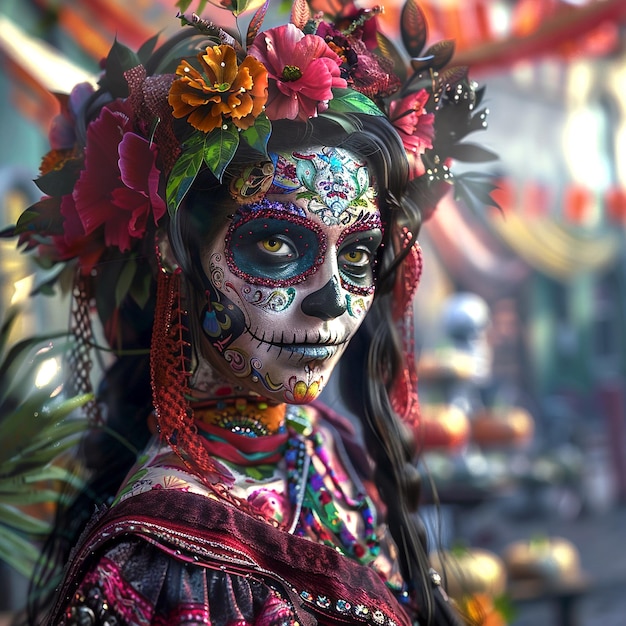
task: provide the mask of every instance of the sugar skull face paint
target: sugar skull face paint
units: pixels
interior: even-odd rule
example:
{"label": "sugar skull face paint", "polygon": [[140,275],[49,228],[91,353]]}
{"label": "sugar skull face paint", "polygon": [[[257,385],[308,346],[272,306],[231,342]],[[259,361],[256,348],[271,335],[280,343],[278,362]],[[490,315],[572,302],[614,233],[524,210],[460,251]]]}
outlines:
{"label": "sugar skull face paint", "polygon": [[[316,148],[297,155],[281,155],[277,158],[285,166],[262,201],[241,206],[215,239],[202,251],[202,263],[205,276],[206,298],[201,320],[206,342],[203,355],[212,366],[233,382],[274,400],[301,403],[309,402],[319,395],[334,367],[371,306],[375,288],[375,258],[383,236],[380,216],[366,166],[343,149]],[[307,161],[306,182],[315,179],[310,170],[311,163],[319,163],[326,183],[309,185],[299,181],[297,162]],[[326,168],[327,162],[334,162],[335,175]],[[292,178],[285,176],[285,169],[290,169]]]}

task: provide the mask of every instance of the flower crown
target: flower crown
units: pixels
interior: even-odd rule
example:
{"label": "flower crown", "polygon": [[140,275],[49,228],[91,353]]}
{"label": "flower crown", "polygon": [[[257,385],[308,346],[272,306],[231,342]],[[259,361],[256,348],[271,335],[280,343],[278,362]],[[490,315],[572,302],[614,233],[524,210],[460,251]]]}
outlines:
{"label": "flower crown", "polygon": [[[259,162],[269,160],[267,149],[273,122],[286,119],[303,121],[324,116],[341,124],[343,112],[387,117],[403,141],[410,167],[409,191],[427,217],[450,182],[467,201],[473,198],[489,203],[492,186],[476,173],[453,177],[448,167],[451,159],[478,161],[496,158],[490,151],[464,141],[469,133],[486,127],[486,109],[479,109],[483,93],[468,79],[467,68],[447,67],[453,56],[454,42],[445,40],[424,50],[428,30],[423,13],[414,0],[407,0],[401,12],[400,33],[405,52],[404,57],[378,27],[381,9],[357,9],[351,0],[343,0],[340,13],[332,18],[313,11],[308,0],[294,1],[289,23],[261,31],[269,4],[267,0],[253,12],[245,37],[231,33],[195,15],[178,14],[183,25],[195,29],[193,36],[175,38],[174,44],[158,49],[154,37],[136,53],[116,41],[106,59],[97,92],[88,84],[77,85],[69,96],[58,96],[62,108],[50,131],[51,151],[44,156],[37,184],[45,196],[23,213],[12,232],[27,249],[38,248],[38,260],[50,268],[63,267],[76,258],[85,277],[96,269],[102,281],[114,286],[114,298],[110,291],[97,302],[101,319],[106,320],[128,294],[142,306],[148,296],[148,233],[176,211],[201,170],[206,167],[220,180],[240,147],[259,155]],[[239,16],[255,0],[223,0],[220,6]],[[181,0],[177,5],[185,12],[191,0]]]}

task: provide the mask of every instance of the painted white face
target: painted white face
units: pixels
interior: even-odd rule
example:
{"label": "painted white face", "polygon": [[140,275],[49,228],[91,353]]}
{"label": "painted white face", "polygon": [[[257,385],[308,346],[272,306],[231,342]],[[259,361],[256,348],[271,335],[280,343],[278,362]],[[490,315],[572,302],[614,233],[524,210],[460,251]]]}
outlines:
{"label": "painted white face", "polygon": [[206,346],[203,352],[210,365],[230,381],[273,400],[299,404],[310,402],[318,396],[351,339],[364,319],[374,296],[376,252],[383,238],[380,216],[366,166],[344,149],[319,147],[301,153],[278,156],[273,181],[263,201],[241,205],[211,245],[202,251],[202,263],[205,275],[206,301],[201,320]]}

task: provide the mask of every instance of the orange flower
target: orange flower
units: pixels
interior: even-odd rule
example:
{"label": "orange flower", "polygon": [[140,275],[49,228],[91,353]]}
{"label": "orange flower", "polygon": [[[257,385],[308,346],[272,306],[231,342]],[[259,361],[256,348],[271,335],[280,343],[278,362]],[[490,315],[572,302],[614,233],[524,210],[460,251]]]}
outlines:
{"label": "orange flower", "polygon": [[262,111],[267,99],[267,71],[259,61],[248,55],[239,66],[234,48],[228,44],[205,48],[207,52],[198,54],[198,60],[202,67],[202,74],[184,60],[179,65],[175,73],[181,77],[173,82],[167,99],[173,108],[173,115],[177,118],[188,117],[188,121],[194,128],[207,133],[223,125],[225,120],[231,119],[237,127],[244,130],[250,127]]}
{"label": "orange flower", "polygon": [[72,158],[74,153],[73,149],[52,149],[43,156],[40,166],[40,172],[42,176],[54,170],[60,170],[68,160]]}

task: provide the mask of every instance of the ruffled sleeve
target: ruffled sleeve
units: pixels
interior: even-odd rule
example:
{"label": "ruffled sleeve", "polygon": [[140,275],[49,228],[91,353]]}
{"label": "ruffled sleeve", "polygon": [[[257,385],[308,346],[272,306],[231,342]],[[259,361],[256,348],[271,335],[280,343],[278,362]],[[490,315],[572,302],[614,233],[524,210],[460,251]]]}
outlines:
{"label": "ruffled sleeve", "polygon": [[249,576],[236,575],[178,560],[140,537],[131,537],[119,541],[109,548],[89,570],[73,595],[64,613],[62,624],[69,626],[133,626],[138,625],[171,626],[179,624],[210,624],[216,626],[284,626],[295,624],[296,620],[291,607],[266,584]]}

